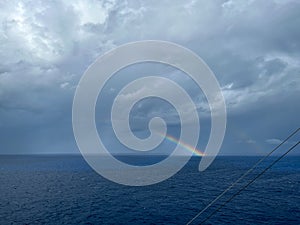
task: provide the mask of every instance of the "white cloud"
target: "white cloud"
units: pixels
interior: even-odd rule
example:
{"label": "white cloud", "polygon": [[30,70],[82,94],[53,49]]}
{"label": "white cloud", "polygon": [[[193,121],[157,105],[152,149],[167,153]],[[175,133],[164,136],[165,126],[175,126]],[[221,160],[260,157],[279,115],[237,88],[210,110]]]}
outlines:
{"label": "white cloud", "polygon": [[274,138],[270,139],[268,139],[267,138],[266,143],[274,145],[277,145],[281,143],[282,141],[282,140]]}
{"label": "white cloud", "polygon": [[[283,141],[283,140],[275,138],[271,138],[273,139],[267,139],[265,142],[272,145],[278,145],[282,143]],[[295,144],[298,142],[294,141],[286,141],[285,143],[294,145]]]}

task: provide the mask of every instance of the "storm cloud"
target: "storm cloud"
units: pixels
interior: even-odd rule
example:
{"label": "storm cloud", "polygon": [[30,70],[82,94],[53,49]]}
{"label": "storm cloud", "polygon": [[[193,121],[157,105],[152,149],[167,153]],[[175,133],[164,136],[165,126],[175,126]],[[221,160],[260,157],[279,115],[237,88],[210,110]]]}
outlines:
{"label": "storm cloud", "polygon": [[[300,3],[296,1],[237,1],[233,0],[197,1],[160,1],[154,4],[149,1],[103,1],[89,0],[23,1],[5,0],[0,3],[0,153],[10,154],[19,153],[78,153],[72,131],[71,114],[73,96],[79,80],[86,69],[97,57],[119,45],[129,42],[150,39],[157,39],[175,42],[189,48],[203,58],[219,80],[226,102],[228,114],[228,124],[224,144],[221,150],[221,154],[263,154],[273,147],[276,141],[282,139],[300,125],[300,28]],[[112,79],[105,89],[103,95],[108,103],[126,82],[136,77],[160,73],[182,85],[188,92],[196,103],[203,126],[201,133],[204,137],[203,148],[209,132],[208,106],[203,95],[191,80],[174,69],[143,65],[123,71],[122,78]],[[177,113],[166,104],[161,104],[156,101],[145,101],[133,111],[132,119],[136,121],[136,129],[142,129],[146,123],[154,115],[161,114],[169,123],[176,125],[178,121]],[[98,122],[104,126],[109,120],[106,112],[99,112]]]}

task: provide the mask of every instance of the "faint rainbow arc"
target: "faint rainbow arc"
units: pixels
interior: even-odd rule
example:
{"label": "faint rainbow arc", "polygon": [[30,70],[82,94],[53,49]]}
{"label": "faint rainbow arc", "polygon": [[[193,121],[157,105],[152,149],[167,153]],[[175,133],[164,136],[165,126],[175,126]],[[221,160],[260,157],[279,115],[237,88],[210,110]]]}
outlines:
{"label": "faint rainbow arc", "polygon": [[174,143],[182,147],[198,156],[205,156],[205,153],[198,149],[182,141],[181,141],[170,135],[169,134],[163,135],[159,133],[159,135],[160,135],[169,141]]}

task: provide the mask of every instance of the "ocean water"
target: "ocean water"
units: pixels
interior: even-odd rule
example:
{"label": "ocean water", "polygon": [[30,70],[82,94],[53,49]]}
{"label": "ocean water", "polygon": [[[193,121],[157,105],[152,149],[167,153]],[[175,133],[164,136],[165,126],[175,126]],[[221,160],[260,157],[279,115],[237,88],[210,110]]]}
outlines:
{"label": "ocean water", "polygon": [[[210,202],[256,162],[260,157],[218,157],[210,167],[205,172],[198,172],[197,168],[200,158],[194,156],[181,171],[171,178],[158,184],[144,187],[130,187],[116,184],[105,179],[96,173],[89,167],[81,156],[0,156],[0,225],[11,224],[185,224]],[[204,224],[300,224],[300,157],[288,156],[277,164],[217,213]],[[197,225],[212,211],[240,187],[240,185],[231,191],[209,210],[192,223]],[[249,180],[275,158],[270,158],[267,162],[248,176],[242,184]]]}

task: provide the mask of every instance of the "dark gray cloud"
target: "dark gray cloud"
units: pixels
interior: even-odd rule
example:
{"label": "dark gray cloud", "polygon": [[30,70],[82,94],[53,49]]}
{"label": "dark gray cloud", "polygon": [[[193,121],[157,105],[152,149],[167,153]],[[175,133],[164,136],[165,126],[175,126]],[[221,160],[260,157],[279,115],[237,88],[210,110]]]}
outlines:
{"label": "dark gray cloud", "polygon": [[[222,87],[228,110],[228,128],[222,152],[224,154],[260,154],[272,147],[272,140],[281,139],[300,124],[299,114],[300,80],[300,19],[299,15],[300,5],[299,1],[236,1],[232,0],[200,1],[162,1],[158,3],[130,1],[85,1],[81,0],[69,1],[5,1],[0,2],[0,153],[67,152],[78,152],[72,135],[71,112],[73,94],[80,77],[86,69],[95,59],[106,51],[126,42],[147,39],[159,39],[172,41],[186,46],[203,58],[215,73]],[[111,81],[103,93],[105,104],[109,104],[118,90],[131,79],[144,75],[161,74],[181,84],[193,98],[198,108],[203,124],[201,130],[203,137],[201,144],[204,148],[209,131],[208,107],[202,94],[192,81],[174,69],[157,67],[138,67],[123,71],[123,75]],[[147,125],[146,121],[154,115],[161,114],[173,125],[179,124],[176,112],[166,104],[159,104],[154,101],[145,101],[133,111],[132,119],[137,121],[134,125],[138,131]],[[99,124],[108,125],[109,119],[105,110],[99,114]]]}

